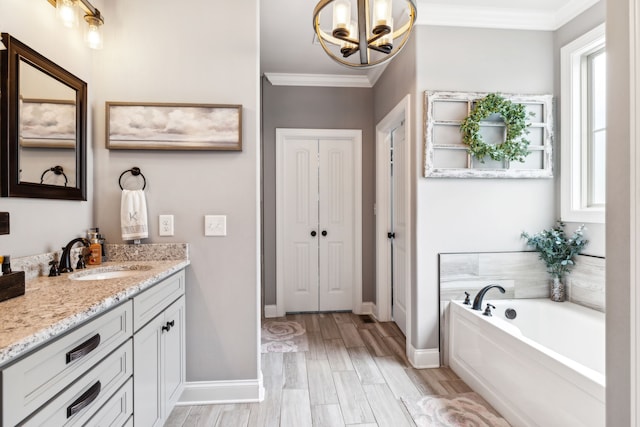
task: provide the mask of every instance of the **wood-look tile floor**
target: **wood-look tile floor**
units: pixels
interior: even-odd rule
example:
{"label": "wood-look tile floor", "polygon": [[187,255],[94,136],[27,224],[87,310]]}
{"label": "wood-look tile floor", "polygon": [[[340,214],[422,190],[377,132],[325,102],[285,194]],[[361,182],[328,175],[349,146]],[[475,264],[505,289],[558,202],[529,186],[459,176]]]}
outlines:
{"label": "wood-look tile floor", "polygon": [[290,426],[294,427],[313,426],[357,426],[361,427],[384,426],[415,426],[399,396],[444,395],[455,395],[472,390],[448,368],[426,369],[413,369],[405,356],[405,337],[394,323],[365,323],[361,316],[349,313],[287,315],[285,319],[297,321],[306,327],[310,351],[293,353],[262,353],[262,367],[266,399],[260,403],[183,406],[174,408],[165,426],[175,427],[216,426],[240,427],[245,426]]}

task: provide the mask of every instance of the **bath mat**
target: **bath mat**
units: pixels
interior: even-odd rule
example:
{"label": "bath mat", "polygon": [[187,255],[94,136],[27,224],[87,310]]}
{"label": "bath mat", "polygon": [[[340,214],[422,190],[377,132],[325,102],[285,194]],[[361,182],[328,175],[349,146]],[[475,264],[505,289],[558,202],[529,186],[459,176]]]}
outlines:
{"label": "bath mat", "polygon": [[267,320],[262,323],[261,338],[261,353],[278,352],[303,352],[309,350],[308,341],[305,328],[300,323],[293,321],[271,320]]}
{"label": "bath mat", "polygon": [[402,401],[418,427],[511,427],[505,419],[496,414],[494,410],[489,408],[487,403],[477,394],[472,392],[460,394],[453,396],[424,396],[417,398],[408,398],[402,397]]}

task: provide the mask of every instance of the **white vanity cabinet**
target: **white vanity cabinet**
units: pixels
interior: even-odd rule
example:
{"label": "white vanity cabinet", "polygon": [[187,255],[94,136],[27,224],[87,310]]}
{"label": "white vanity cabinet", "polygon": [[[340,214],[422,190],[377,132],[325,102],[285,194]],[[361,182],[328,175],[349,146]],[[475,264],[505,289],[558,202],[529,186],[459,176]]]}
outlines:
{"label": "white vanity cabinet", "polygon": [[133,292],[122,301],[100,313],[91,315],[86,321],[78,326],[67,326],[66,330],[23,356],[7,361],[0,372],[0,427],[29,426],[134,426],[145,427],[163,425],[185,386],[185,271],[180,270],[137,293]]}
{"label": "white vanity cabinet", "polygon": [[163,281],[133,298],[134,320],[134,336],[133,340],[134,354],[134,425],[147,427],[163,425],[184,388],[185,376],[185,325],[184,270]]}
{"label": "white vanity cabinet", "polygon": [[[29,425],[43,426],[60,425],[84,425],[132,376],[133,347],[132,340],[132,302],[128,301],[78,327],[29,355],[2,369],[2,426]],[[125,419],[130,417],[132,410],[130,405],[122,415]]]}

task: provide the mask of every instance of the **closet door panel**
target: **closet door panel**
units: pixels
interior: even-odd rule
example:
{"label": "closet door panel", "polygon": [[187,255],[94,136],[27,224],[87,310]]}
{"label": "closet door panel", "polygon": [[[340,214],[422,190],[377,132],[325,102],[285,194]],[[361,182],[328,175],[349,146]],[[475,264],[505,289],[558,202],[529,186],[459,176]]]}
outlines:
{"label": "closet door panel", "polygon": [[320,310],[350,310],[352,306],[353,272],[354,260],[354,208],[353,145],[350,140],[331,139],[319,141],[319,223],[320,227],[319,246],[319,277]]}
{"label": "closet door panel", "polygon": [[318,185],[318,141],[301,139],[287,141],[285,154],[284,169],[284,204],[285,208],[283,213],[285,226],[284,233],[284,285],[287,293],[286,302],[286,312],[311,311],[318,310]]}

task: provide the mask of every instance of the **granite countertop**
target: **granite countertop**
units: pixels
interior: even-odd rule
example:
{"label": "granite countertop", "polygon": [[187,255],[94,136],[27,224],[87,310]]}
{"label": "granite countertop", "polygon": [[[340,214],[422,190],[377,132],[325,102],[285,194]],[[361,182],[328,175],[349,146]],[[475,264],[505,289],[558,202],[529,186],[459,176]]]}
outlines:
{"label": "granite countertop", "polygon": [[[56,277],[38,277],[26,282],[25,295],[0,302],[0,368],[14,358],[24,354],[53,338],[141,292],[154,284],[189,265],[189,260],[168,260],[164,261],[142,261],[108,262],[98,266],[89,266],[84,270],[79,270]],[[70,276],[76,274],[86,274],[95,269],[115,269],[119,266],[131,266],[133,265],[150,266],[148,270],[141,270],[130,276],[103,280],[71,280]]]}

